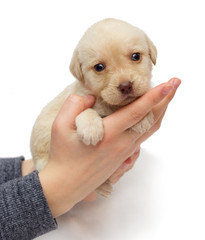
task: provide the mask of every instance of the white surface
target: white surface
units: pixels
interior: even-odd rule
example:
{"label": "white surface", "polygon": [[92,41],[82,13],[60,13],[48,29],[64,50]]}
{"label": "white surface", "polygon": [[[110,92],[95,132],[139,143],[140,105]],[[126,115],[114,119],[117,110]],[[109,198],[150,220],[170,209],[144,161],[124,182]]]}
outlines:
{"label": "white surface", "polygon": [[168,1],[138,1],[134,0],[118,1],[105,0],[101,1],[62,1],[28,0],[10,1],[0,1],[0,137],[0,156],[15,156],[23,154],[26,158],[30,158],[29,143],[30,134],[33,123],[42,107],[68,84],[74,80],[68,69],[73,50],[83,33],[90,25],[99,20],[108,17],[112,17],[124,20],[143,29],[150,37],[158,48],[158,60],[153,72],[153,81],[155,85],[165,81],[174,76],[180,77],[183,82],[174,100],[170,105],[160,131],[143,144],[142,154],[134,169],[125,176],[115,187],[115,192],[110,199],[99,199],[93,204],[80,204],[58,220],[59,229],[38,239],[104,239],[138,239],[142,240],[165,239],[205,239],[205,203],[205,166],[204,139],[205,127],[204,104],[205,100],[204,93],[205,82],[204,73],[205,40],[204,27],[205,18],[203,1],[180,1],[176,0]]}
{"label": "white surface", "polygon": [[[58,235],[63,239],[68,239],[101,240],[126,239],[129,235],[129,239],[136,239],[136,236],[142,239],[147,239],[144,237],[151,237],[153,233],[157,232],[162,224],[163,217],[162,207],[159,203],[159,199],[164,199],[164,185],[160,179],[164,177],[163,168],[164,163],[160,161],[143,149],[141,156],[134,169],[116,185],[115,184],[113,195],[109,198],[104,198],[100,197],[93,203],[81,203],[76,206],[68,213],[58,219],[59,229],[39,238],[39,239],[58,239]],[[164,204],[161,200],[160,204]]]}

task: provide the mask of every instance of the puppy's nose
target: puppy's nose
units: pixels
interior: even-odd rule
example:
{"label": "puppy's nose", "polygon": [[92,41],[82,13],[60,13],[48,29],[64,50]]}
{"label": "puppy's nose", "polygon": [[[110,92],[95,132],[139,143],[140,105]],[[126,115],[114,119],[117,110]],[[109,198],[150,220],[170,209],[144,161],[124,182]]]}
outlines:
{"label": "puppy's nose", "polygon": [[126,95],[132,92],[133,88],[132,83],[129,81],[121,83],[118,87],[122,94]]}

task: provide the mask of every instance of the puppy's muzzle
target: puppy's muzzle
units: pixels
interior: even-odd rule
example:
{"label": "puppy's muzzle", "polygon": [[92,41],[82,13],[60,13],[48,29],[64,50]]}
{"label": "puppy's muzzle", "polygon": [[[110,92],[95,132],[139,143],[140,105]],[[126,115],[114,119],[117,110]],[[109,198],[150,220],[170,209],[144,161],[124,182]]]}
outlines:
{"label": "puppy's muzzle", "polygon": [[128,95],[129,94],[133,91],[133,87],[131,82],[129,81],[121,83],[118,87],[119,91],[124,95]]}

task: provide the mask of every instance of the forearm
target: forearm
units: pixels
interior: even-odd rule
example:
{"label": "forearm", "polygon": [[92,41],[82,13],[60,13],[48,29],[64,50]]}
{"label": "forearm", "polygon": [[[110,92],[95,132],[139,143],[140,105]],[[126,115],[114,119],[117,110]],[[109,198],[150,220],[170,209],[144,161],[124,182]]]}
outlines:
{"label": "forearm", "polygon": [[22,156],[18,157],[12,158],[0,158],[0,184],[4,183],[13,179],[23,176],[25,176],[35,170],[32,160],[24,160],[24,157]]}
{"label": "forearm", "polygon": [[21,168],[22,176],[26,176],[27,175],[33,171],[35,170],[35,168],[32,160],[30,159],[31,160],[22,161]]}
{"label": "forearm", "polygon": [[77,202],[83,199],[83,196],[80,200],[78,195],[77,197],[76,195],[76,190],[80,188],[78,181],[81,182],[80,179],[76,180],[72,173],[72,170],[66,169],[62,169],[60,165],[61,164],[57,164],[49,163],[43,170],[39,172],[39,178],[43,191],[48,203],[50,209],[54,218],[55,218],[65,213],[71,209]]}
{"label": "forearm", "polygon": [[21,163],[24,162],[24,157],[20,156],[22,157],[10,158],[0,158],[0,184],[1,184],[16,178],[21,177],[22,173],[21,168]]}
{"label": "forearm", "polygon": [[45,197],[43,193],[41,185],[39,181],[38,175],[39,174],[35,171],[25,177],[17,178],[1,185],[0,186],[0,239],[32,239],[56,228],[56,223],[51,213]]}

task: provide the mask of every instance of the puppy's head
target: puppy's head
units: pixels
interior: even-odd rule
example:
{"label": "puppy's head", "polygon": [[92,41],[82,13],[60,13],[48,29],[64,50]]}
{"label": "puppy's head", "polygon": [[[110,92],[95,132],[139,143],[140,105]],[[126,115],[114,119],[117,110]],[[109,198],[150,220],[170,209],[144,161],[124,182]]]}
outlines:
{"label": "puppy's head", "polygon": [[143,31],[129,24],[119,20],[111,19],[106,19],[95,24],[90,28],[89,28],[80,41],[75,50],[71,61],[70,68],[71,72],[78,80],[82,81],[87,88],[96,96],[101,97],[107,104],[122,106],[127,104],[145,93],[150,87],[150,83],[152,64],[156,64],[157,51],[153,44]]}

